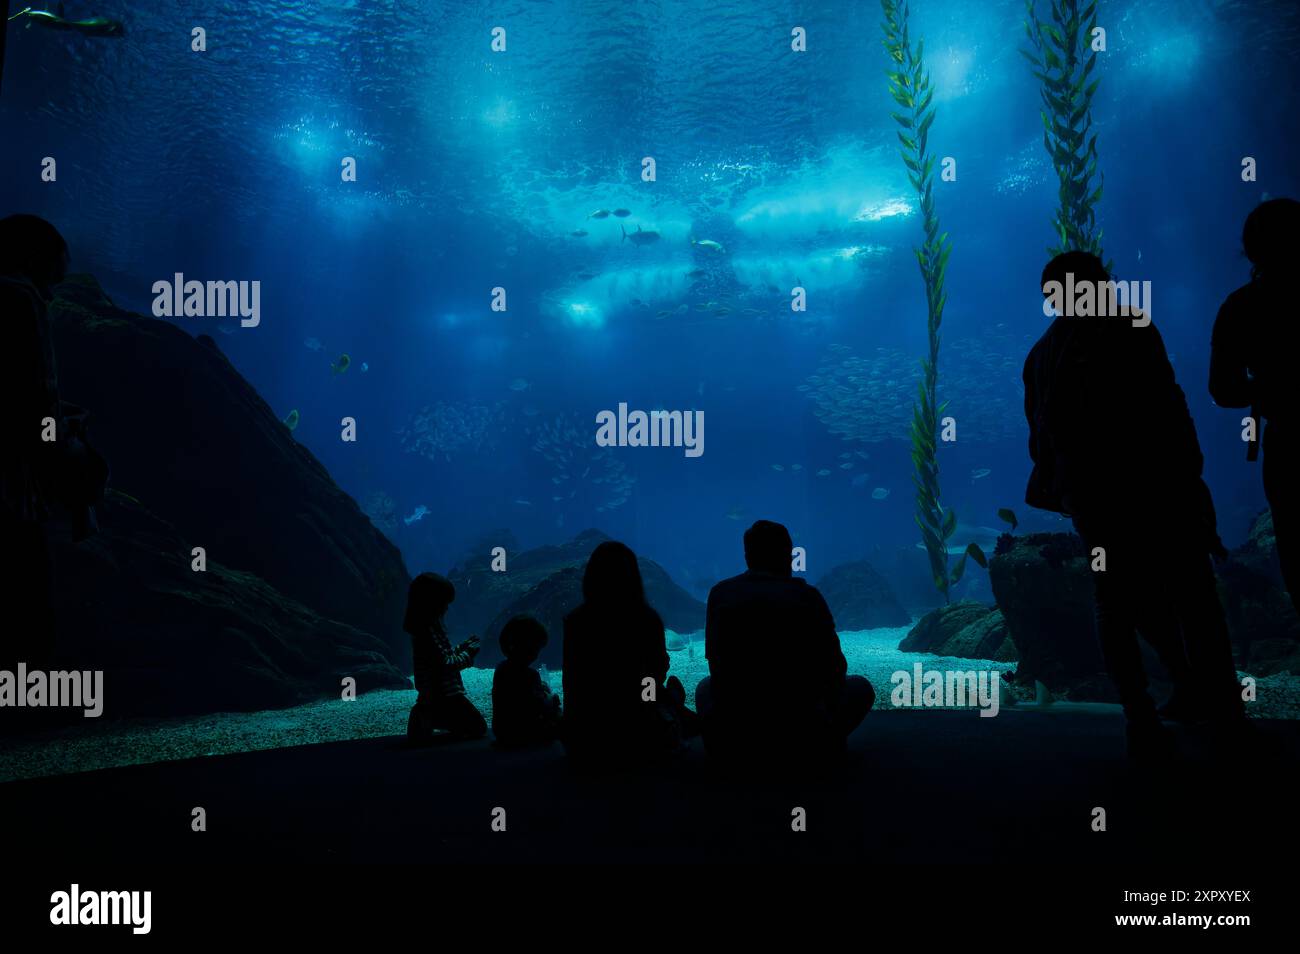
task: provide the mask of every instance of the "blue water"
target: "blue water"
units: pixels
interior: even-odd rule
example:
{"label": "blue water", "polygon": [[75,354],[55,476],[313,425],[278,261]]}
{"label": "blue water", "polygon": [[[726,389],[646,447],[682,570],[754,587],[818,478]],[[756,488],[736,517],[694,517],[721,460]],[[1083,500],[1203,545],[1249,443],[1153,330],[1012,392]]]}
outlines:
{"label": "blue water", "polygon": [[[105,0],[69,14],[117,16],[128,24],[124,41],[11,30],[0,112],[0,210],[42,213],[68,235],[77,269],[93,272],[119,304],[149,313],[152,283],[173,276],[262,282],[262,323],[255,329],[208,317],[175,320],[191,333],[209,333],[281,417],[300,411],[296,434],[401,547],[412,570],[448,568],[469,545],[511,534],[521,547],[558,541],[593,525],[649,554],[695,591],[741,567],[740,532],[760,515],[788,523],[815,579],[836,563],[915,545],[906,424],[898,387],[856,407],[857,433],[886,439],[846,441],[817,416],[807,379],[842,354],[912,364],[925,350],[923,288],[910,250],[921,230],[897,150],[876,3],[695,3],[127,3]],[[1220,300],[1249,277],[1237,243],[1243,217],[1262,197],[1300,194],[1296,52],[1300,23],[1294,3],[1101,2],[1108,38],[1093,112],[1105,189],[1098,220],[1119,276],[1153,282],[1153,309],[1197,422],[1225,539],[1237,543],[1263,502],[1257,467],[1245,464],[1235,413],[1214,408],[1205,390],[1210,327]],[[1026,473],[1019,365],[1044,323],[1036,281],[1046,256],[1057,185],[1042,144],[1037,86],[1021,56],[1023,2],[915,0],[911,23],[937,87],[933,151],[958,158],[958,181],[939,185],[938,212],[952,238],[940,386],[964,428],[941,456],[945,500],[969,525],[998,528],[997,507],[1013,507],[1029,527],[1059,525],[1021,504]],[[705,411],[705,454],[690,460],[678,449],[595,450],[593,415],[619,405]],[[809,290],[809,312],[792,314],[787,291],[797,280]],[[645,248],[621,239],[639,226],[663,237]],[[807,28],[808,53],[790,52],[790,27]],[[59,160],[57,183],[39,181],[42,157]],[[1258,182],[1239,181],[1244,155],[1258,160]],[[358,182],[340,182],[341,158],[357,159]],[[342,417],[358,420],[358,442],[339,440]],[[207,29],[208,52],[190,52],[193,26]],[[658,181],[640,181],[641,157],[656,158]],[[492,27],[506,28],[507,52],[491,52]],[[507,312],[489,309],[496,286],[507,289]],[[593,210],[622,208],[629,217],[588,218]],[[691,237],[720,242],[722,253],[690,244]]]}

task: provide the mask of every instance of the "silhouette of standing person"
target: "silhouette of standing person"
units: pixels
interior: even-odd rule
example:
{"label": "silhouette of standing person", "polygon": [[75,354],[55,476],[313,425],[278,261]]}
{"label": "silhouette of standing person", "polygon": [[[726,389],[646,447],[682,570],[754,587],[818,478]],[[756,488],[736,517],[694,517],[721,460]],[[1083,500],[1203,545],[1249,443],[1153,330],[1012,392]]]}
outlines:
{"label": "silhouette of standing person", "polygon": [[[1160,757],[1172,754],[1172,738],[1162,726],[1150,694],[1136,638],[1139,628],[1162,656],[1183,659],[1184,684],[1176,689],[1180,714],[1230,723],[1243,715],[1225,620],[1209,555],[1222,555],[1212,500],[1201,476],[1203,461],[1194,425],[1160,335],[1150,318],[1123,306],[1090,316],[1058,315],[1028,355],[1023,374],[1033,468],[1025,497],[1029,505],[1069,515],[1086,545],[1094,572],[1097,629],[1103,657],[1126,714],[1129,752],[1136,757]],[[1056,256],[1041,273],[1042,289],[1091,286],[1095,301],[1104,301],[1109,275],[1096,255],[1075,251]]]}
{"label": "silhouette of standing person", "polygon": [[[0,575],[0,600],[10,624],[4,625],[2,668],[12,671],[16,662],[25,662],[32,669],[49,668],[55,653],[53,573],[49,531],[57,494],[60,442],[68,435],[60,405],[48,310],[53,287],[64,279],[70,259],[65,240],[51,224],[33,215],[13,215],[0,220],[0,314],[5,336],[7,367],[0,380],[0,535],[6,550],[5,569]],[[51,421],[57,439],[47,441]]]}
{"label": "silhouette of standing person", "polygon": [[786,527],[760,519],[743,535],[747,572],[714,585],[707,603],[706,650],[710,675],[697,686],[696,699],[709,755],[731,761],[823,761],[842,752],[848,735],[862,722],[874,703],[874,689],[864,676],[849,676],[831,612],[817,588],[791,574],[792,540]]}
{"label": "silhouette of standing person", "polygon": [[582,581],[583,603],[563,619],[562,671],[563,703],[562,741],[569,757],[586,766],[632,766],[656,761],[674,751],[689,732],[693,715],[685,706],[685,689],[676,677],[667,677],[670,664],[662,619],[646,600],[641,573],[634,552],[621,542],[604,541],[591,553]]}
{"label": "silhouette of standing person", "polygon": [[[1257,429],[1267,422],[1263,437],[1263,484],[1270,507],[1282,574],[1293,603],[1300,601],[1300,476],[1300,384],[1294,376],[1300,357],[1300,310],[1290,286],[1294,279],[1289,270],[1300,265],[1300,201],[1282,198],[1262,202],[1246,219],[1242,239],[1244,251],[1252,265],[1251,282],[1230,294],[1218,311],[1212,335],[1209,392],[1220,407],[1250,408]],[[1258,442],[1251,447],[1250,459],[1254,459]]]}

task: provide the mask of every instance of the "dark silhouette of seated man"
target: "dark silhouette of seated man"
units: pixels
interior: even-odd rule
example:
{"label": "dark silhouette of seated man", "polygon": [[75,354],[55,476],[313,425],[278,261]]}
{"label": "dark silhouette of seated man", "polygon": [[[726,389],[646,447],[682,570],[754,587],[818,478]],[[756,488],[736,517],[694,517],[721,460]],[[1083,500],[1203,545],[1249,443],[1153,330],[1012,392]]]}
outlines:
{"label": "dark silhouette of seated man", "polygon": [[[1140,656],[1137,633],[1140,629],[1182,684],[1175,689],[1176,715],[1218,720],[1239,719],[1243,713],[1224,615],[1218,599],[1210,554],[1223,555],[1212,500],[1202,478],[1203,459],[1192,420],[1159,332],[1148,317],[1122,304],[1099,316],[1058,315],[1027,356],[1023,375],[1033,468],[1026,494],[1027,504],[1071,516],[1094,564],[1097,548],[1104,550],[1104,570],[1094,567],[1097,630],[1103,658],[1126,714],[1129,752],[1136,757],[1163,757],[1172,753],[1172,738],[1160,723]],[[1077,250],[1056,256],[1043,271],[1040,281],[1046,297],[1052,282],[1102,290],[1109,276],[1097,256]]]}
{"label": "dark silhouette of seated man", "polygon": [[700,683],[695,696],[709,755],[733,762],[824,761],[843,753],[847,737],[871,710],[875,695],[871,683],[862,676],[849,676],[831,612],[818,590],[802,579],[793,577],[791,569],[792,540],[786,527],[760,519],[743,535],[747,572],[715,584],[708,597],[705,649],[711,675]]}
{"label": "dark silhouette of seated man", "polygon": [[[50,529],[58,513],[60,458],[71,429],[60,404],[48,311],[54,287],[64,279],[69,262],[67,243],[51,224],[33,215],[13,215],[0,220],[0,319],[3,323],[7,370],[0,377],[0,535],[6,552],[5,569],[0,574],[0,600],[10,621],[0,639],[0,667],[11,671],[19,660],[36,670],[50,667],[55,653],[54,604]],[[46,420],[54,420],[58,440],[43,440]]]}
{"label": "dark silhouette of seated man", "polygon": [[1294,378],[1300,357],[1300,315],[1292,286],[1296,277],[1289,271],[1300,264],[1300,202],[1284,198],[1265,201],[1248,215],[1242,235],[1243,249],[1252,266],[1250,283],[1232,292],[1220,309],[1213,329],[1209,389],[1214,401],[1222,407],[1250,408],[1258,429],[1267,421],[1263,437],[1263,484],[1271,511],[1282,576],[1294,604],[1300,600],[1300,436],[1300,383]]}

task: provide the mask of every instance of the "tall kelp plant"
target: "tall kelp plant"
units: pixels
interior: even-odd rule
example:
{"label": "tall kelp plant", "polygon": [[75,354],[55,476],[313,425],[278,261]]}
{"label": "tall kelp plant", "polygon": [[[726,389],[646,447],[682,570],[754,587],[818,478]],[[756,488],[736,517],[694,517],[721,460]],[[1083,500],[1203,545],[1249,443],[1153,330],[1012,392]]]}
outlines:
{"label": "tall kelp plant", "polygon": [[902,111],[890,114],[901,128],[896,131],[901,145],[900,153],[911,184],[919,198],[925,236],[924,244],[914,249],[926,290],[929,352],[922,362],[922,374],[910,429],[913,481],[917,491],[915,516],[930,563],[934,582],[947,603],[951,587],[961,579],[968,554],[982,563],[983,555],[977,548],[962,555],[950,571],[948,544],[958,524],[955,511],[942,507],[937,452],[940,419],[947,405],[937,404],[937,382],[941,320],[946,301],[944,278],[951,249],[948,233],[940,234],[933,192],[935,158],[928,150],[928,135],[935,118],[933,86],[923,64],[923,39],[913,48],[908,36],[909,9],[906,0],[882,0],[884,45],[891,62],[888,74],[891,95]]}
{"label": "tall kelp plant", "polygon": [[1096,27],[1097,0],[1050,0],[1050,20],[1041,19],[1037,11],[1043,0],[1027,0],[1025,28],[1031,47],[1020,51],[1033,66],[1033,74],[1039,82],[1043,107],[1044,143],[1059,179],[1059,206],[1053,218],[1053,227],[1060,244],[1048,249],[1049,256],[1072,250],[1089,251],[1101,257],[1102,230],[1096,228],[1095,209],[1102,196],[1102,177],[1097,168],[1097,134],[1092,132],[1091,104],[1100,78],[1091,78],[1098,56],[1090,41]]}

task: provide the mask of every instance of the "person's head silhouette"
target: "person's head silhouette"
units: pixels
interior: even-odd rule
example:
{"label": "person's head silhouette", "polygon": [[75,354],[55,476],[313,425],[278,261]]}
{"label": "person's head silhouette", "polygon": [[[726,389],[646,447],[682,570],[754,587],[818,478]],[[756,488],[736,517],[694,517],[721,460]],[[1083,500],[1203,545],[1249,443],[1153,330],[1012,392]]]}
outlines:
{"label": "person's head silhouette", "polygon": [[1048,288],[1053,282],[1065,287],[1068,275],[1073,275],[1072,281],[1076,286],[1086,282],[1101,283],[1109,281],[1110,277],[1100,258],[1093,253],[1077,250],[1060,253],[1050,260],[1041,272],[1040,285],[1045,296],[1049,295]]}
{"label": "person's head silhouette", "polygon": [[752,571],[768,573],[787,577],[792,575],[791,560],[793,546],[791,537],[787,529],[781,524],[765,520],[758,520],[744,533],[744,550],[747,567]]}
{"label": "person's head silhouette", "polygon": [[589,604],[611,606],[645,603],[644,586],[635,554],[624,544],[614,541],[605,541],[596,547],[590,557],[583,576],[582,587],[584,601]]}
{"label": "person's head silhouette", "polygon": [[529,665],[536,660],[541,650],[548,641],[548,635],[544,626],[534,617],[522,615],[513,617],[504,625],[499,637],[500,646],[505,657],[513,662]]}
{"label": "person's head silhouette", "polygon": [[1295,265],[1300,257],[1300,202],[1286,197],[1264,201],[1248,215],[1243,228],[1242,241],[1244,253],[1252,265],[1252,277],[1256,278],[1279,273]]}
{"label": "person's head silhouette", "polygon": [[29,280],[47,302],[53,297],[51,289],[65,278],[69,264],[69,253],[67,243],[52,224],[38,216],[23,214],[16,214],[0,219],[0,273],[20,276]]}
{"label": "person's head silhouette", "polygon": [[424,635],[430,627],[441,622],[442,617],[455,598],[455,586],[447,578],[435,573],[424,572],[413,579],[408,590],[408,599],[403,626],[404,631],[412,635]]}

